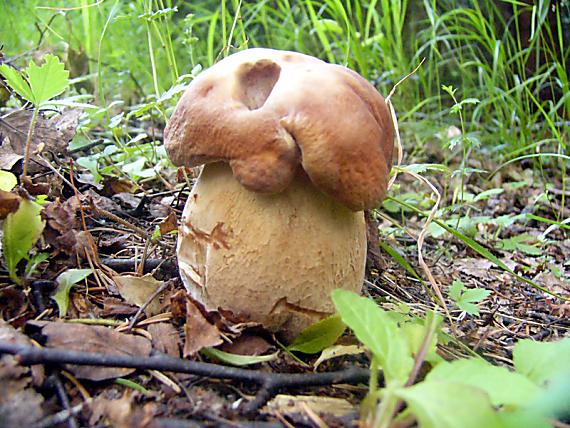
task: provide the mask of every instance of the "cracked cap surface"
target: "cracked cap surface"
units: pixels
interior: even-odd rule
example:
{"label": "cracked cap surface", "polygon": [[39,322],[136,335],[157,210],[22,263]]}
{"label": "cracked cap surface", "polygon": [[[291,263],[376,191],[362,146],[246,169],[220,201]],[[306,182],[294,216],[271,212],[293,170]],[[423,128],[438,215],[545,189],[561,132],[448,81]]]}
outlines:
{"label": "cracked cap surface", "polygon": [[228,57],[201,73],[189,85],[178,104],[165,130],[165,145],[169,156],[175,165],[193,166],[220,161],[228,162],[236,179],[247,189],[267,193],[282,192],[290,183],[301,167],[316,187],[354,211],[375,207],[385,197],[393,150],[393,125],[386,103],[373,86],[358,74],[342,66],[330,64],[300,53],[257,48],[239,52]]}

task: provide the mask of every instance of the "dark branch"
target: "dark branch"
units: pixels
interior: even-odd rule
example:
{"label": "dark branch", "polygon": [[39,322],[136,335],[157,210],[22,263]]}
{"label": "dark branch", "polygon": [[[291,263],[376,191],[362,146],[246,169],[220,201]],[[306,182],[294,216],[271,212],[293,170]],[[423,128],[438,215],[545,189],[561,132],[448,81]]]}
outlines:
{"label": "dark branch", "polygon": [[0,354],[11,354],[17,356],[18,362],[23,365],[50,364],[68,364],[131,368],[149,370],[167,371],[192,374],[204,377],[232,380],[255,384],[261,387],[255,399],[246,405],[244,409],[247,413],[256,410],[281,389],[315,386],[321,386],[342,383],[354,384],[367,382],[369,378],[369,370],[352,366],[340,371],[323,373],[299,374],[268,373],[264,372],[193,361],[172,357],[161,354],[145,357],[117,355],[72,351],[59,348],[39,348],[32,346],[20,346],[0,340]]}

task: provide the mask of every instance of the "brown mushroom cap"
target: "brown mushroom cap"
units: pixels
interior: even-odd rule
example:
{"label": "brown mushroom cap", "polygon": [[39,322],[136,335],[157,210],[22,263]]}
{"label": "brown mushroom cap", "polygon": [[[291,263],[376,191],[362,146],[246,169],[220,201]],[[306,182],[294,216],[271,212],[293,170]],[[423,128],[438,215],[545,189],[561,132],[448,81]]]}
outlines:
{"label": "brown mushroom cap", "polygon": [[370,83],[356,73],[344,67],[330,64],[304,54],[266,49],[249,49],[232,55],[206,70],[192,81],[177,106],[165,131],[165,147],[175,165],[191,166],[220,161],[228,161],[236,179],[249,190],[268,193],[281,192],[291,183],[300,165],[317,188],[355,211],[374,207],[385,197],[393,149],[393,129],[389,111],[383,98]]}

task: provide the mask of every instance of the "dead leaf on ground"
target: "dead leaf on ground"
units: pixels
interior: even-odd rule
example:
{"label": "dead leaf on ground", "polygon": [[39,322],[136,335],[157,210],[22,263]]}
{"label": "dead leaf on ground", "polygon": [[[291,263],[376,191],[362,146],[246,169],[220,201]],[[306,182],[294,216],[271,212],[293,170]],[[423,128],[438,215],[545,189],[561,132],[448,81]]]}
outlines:
{"label": "dead leaf on ground", "polygon": [[[133,275],[121,275],[113,276],[112,278],[116,285],[120,294],[126,302],[140,307],[144,305],[151,296],[157,289],[163,285],[163,282],[156,280],[151,274],[147,274],[141,277]],[[160,294],[154,298],[146,308],[144,311],[147,316],[152,316],[161,312]]]}
{"label": "dead leaf on ground", "polygon": [[181,340],[178,332],[172,324],[168,323],[156,323],[148,325],[148,331],[152,337],[152,347],[158,351],[174,357],[180,357],[180,350]]}
{"label": "dead leaf on ground", "polygon": [[122,397],[117,399],[109,399],[101,395],[95,398],[91,406],[92,412],[89,422],[90,426],[94,426],[104,421],[109,425],[116,428],[138,428],[147,426],[156,412],[155,406],[151,404],[140,407],[135,407],[135,402],[136,394],[126,394]]}
{"label": "dead leaf on ground", "polygon": [[[65,153],[68,144],[74,136],[82,111],[77,109],[69,109],[48,119],[41,114],[37,117],[30,147],[31,159],[36,161],[29,164],[30,172],[36,172],[45,169],[43,161],[35,156],[37,152],[58,154]],[[10,165],[7,169],[11,168],[24,154],[29,126],[33,112],[29,110],[20,110],[3,117],[0,123],[0,137],[4,137],[0,159],[2,167]]]}
{"label": "dead leaf on ground", "polygon": [[[149,356],[151,351],[151,344],[146,338],[117,332],[107,327],[57,322],[30,321],[27,325],[41,329],[41,334],[47,338],[45,346],[83,352],[102,353],[111,355],[134,356]],[[79,378],[98,381],[125,376],[131,373],[136,369],[125,368],[66,365],[67,369]]]}
{"label": "dead leaf on ground", "polygon": [[320,415],[330,415],[336,417],[342,417],[347,415],[356,411],[356,407],[346,400],[338,398],[317,396],[296,396],[280,394],[266,404],[262,411],[264,413],[274,415],[278,414],[291,417],[303,415],[307,418],[307,422],[310,422],[303,407],[307,406],[316,413]]}
{"label": "dead leaf on ground", "polygon": [[265,355],[272,349],[272,345],[262,337],[252,334],[244,333],[230,343],[226,343],[221,348],[222,351],[233,354],[251,356]]}
{"label": "dead leaf on ground", "polygon": [[8,214],[15,212],[18,208],[20,203],[21,197],[14,193],[0,190],[0,219],[5,219]]}
{"label": "dead leaf on ground", "polygon": [[44,231],[44,236],[47,242],[56,250],[61,251],[70,256],[74,255],[76,250],[77,240],[76,236],[80,227],[79,216],[78,216],[80,204],[78,198],[73,196],[63,202],[58,198],[54,201],[46,205],[42,212],[42,216],[46,219],[46,228]]}
{"label": "dead leaf on ground", "polygon": [[220,331],[215,325],[211,324],[203,313],[203,309],[199,308],[199,303],[195,302],[187,295],[186,306],[186,323],[184,328],[186,336],[183,352],[183,356],[187,357],[196,353],[206,347],[213,347],[219,345],[223,342]]}
{"label": "dead leaf on ground", "polygon": [[453,261],[453,266],[454,270],[460,273],[468,275],[476,278],[480,280],[490,281],[493,280],[494,276],[489,270],[496,265],[492,262],[483,258],[463,258],[461,259],[457,259]]}
{"label": "dead leaf on ground", "polygon": [[[34,390],[33,386],[40,386],[44,380],[43,366],[24,367],[18,364],[16,357],[5,354],[0,359],[0,427],[30,426],[45,416],[42,406],[43,397]],[[14,344],[30,346],[31,342],[27,337],[16,330],[9,324],[0,319],[0,340]]]}
{"label": "dead leaf on ground", "polygon": [[103,309],[101,312],[101,316],[106,317],[120,315],[127,316],[135,315],[138,311],[138,307],[127,303],[122,299],[106,296],[103,300]]}
{"label": "dead leaf on ground", "polygon": [[170,211],[170,212],[166,218],[162,220],[159,224],[160,232],[161,235],[164,235],[170,232],[178,229],[177,218],[177,217],[174,211]]}

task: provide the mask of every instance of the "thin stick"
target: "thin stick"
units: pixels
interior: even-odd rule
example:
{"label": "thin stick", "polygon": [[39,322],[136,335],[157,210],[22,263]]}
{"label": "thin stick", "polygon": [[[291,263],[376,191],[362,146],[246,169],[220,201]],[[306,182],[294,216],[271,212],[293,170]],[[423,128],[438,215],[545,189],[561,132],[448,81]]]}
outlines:
{"label": "thin stick", "polygon": [[187,373],[205,377],[240,381],[259,385],[260,389],[255,399],[245,405],[244,412],[250,412],[255,411],[280,390],[286,388],[292,388],[329,385],[343,383],[355,384],[368,382],[369,376],[369,370],[352,366],[340,371],[321,373],[272,373],[224,366],[182,359],[159,354],[147,357],[108,354],[72,351],[61,348],[43,348],[18,345],[4,341],[0,341],[0,353],[16,355],[19,363],[23,365],[50,364],[69,364],[111,367],[118,367]]}

